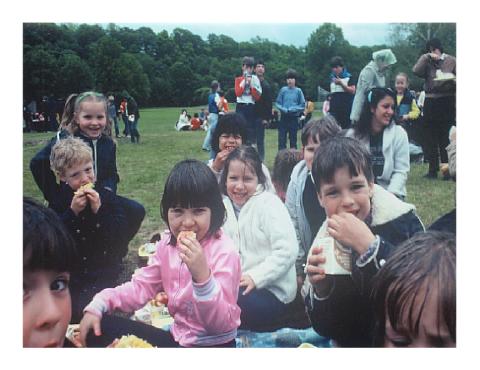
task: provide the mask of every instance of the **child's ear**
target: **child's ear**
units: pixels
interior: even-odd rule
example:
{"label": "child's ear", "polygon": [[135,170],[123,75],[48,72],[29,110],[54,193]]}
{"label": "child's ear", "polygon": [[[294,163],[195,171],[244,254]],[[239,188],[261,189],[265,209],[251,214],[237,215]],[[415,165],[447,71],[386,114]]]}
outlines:
{"label": "child's ear", "polygon": [[321,208],[325,208],[323,203],[321,194],[319,191],[317,194],[317,197],[321,206],[323,207]]}

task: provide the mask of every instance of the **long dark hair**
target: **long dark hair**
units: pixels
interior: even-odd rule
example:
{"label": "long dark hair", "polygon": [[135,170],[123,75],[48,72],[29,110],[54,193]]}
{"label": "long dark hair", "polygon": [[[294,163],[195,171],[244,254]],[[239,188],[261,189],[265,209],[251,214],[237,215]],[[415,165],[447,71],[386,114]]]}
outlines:
{"label": "long dark hair", "polygon": [[359,120],[356,124],[354,128],[355,136],[359,137],[359,138],[367,136],[371,134],[371,125],[373,114],[371,110],[377,107],[379,102],[387,96],[393,97],[392,98],[395,103],[395,92],[389,88],[380,88],[376,87],[371,89],[367,92],[366,97]]}
{"label": "long dark hair", "polygon": [[[168,216],[168,210],[175,207],[188,208],[208,207],[211,211],[210,227],[206,236],[214,236],[223,224],[225,219],[225,209],[216,178],[212,171],[205,163],[192,159],[187,159],[176,164],[171,171],[166,181],[161,202],[161,217],[169,227]],[[172,235],[170,242],[171,246],[176,244],[176,238]]]}

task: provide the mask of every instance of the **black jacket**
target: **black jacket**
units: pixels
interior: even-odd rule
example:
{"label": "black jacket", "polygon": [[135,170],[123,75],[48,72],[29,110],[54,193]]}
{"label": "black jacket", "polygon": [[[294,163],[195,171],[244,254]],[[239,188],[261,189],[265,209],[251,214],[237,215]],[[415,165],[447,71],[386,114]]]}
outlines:
{"label": "black jacket", "polygon": [[117,196],[110,191],[101,188],[96,190],[99,194],[101,202],[101,206],[95,215],[88,206],[76,216],[70,207],[73,196],[72,188],[68,188],[57,196],[55,200],[49,204],[49,207],[55,211],[60,217],[75,240],[78,254],[78,264],[76,265],[75,272],[88,275],[91,272],[119,265],[122,259],[127,254],[129,240],[125,231],[128,225],[127,217],[125,213],[124,208],[120,203]]}
{"label": "black jacket", "polygon": [[[94,166],[96,163],[96,189],[107,188],[116,193],[117,184],[120,180],[118,174],[116,164],[116,146],[112,139],[103,134],[97,141],[95,147],[93,140],[79,132],[73,135],[82,139],[92,148],[94,159]],[[58,139],[56,135],[48,144],[33,157],[30,163],[30,168],[35,181],[48,202],[54,202],[59,193],[64,192],[68,186],[63,183],[58,184],[55,175],[50,167],[50,156],[52,148]],[[60,140],[66,137],[70,134],[64,130],[59,135]]]}
{"label": "black jacket", "polygon": [[[325,300],[316,300],[310,290],[305,298],[308,312],[313,327],[320,335],[334,339],[341,347],[370,347],[373,343],[372,339],[374,320],[371,298],[371,280],[387,259],[396,246],[416,233],[424,231],[424,227],[415,212],[413,206],[403,203],[390,193],[375,184],[374,197],[372,201],[373,219],[370,228],[372,233],[380,237],[380,246],[375,257],[363,267],[358,267],[355,263],[358,257],[357,253],[352,252],[352,275],[330,275],[326,278],[331,280],[332,290]],[[382,221],[386,214],[388,221]],[[391,216],[398,212],[397,217]],[[381,193],[379,198],[377,193]]]}
{"label": "black jacket", "polygon": [[270,85],[265,79],[261,82],[262,94],[259,100],[256,102],[254,107],[256,116],[260,119],[270,121],[272,117],[272,90]]}

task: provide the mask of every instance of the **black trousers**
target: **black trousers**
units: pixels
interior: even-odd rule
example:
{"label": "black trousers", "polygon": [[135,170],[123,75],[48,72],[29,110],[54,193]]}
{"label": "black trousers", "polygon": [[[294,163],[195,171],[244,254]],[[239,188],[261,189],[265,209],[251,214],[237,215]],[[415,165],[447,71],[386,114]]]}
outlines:
{"label": "black trousers", "polygon": [[448,138],[450,127],[456,123],[456,103],[455,96],[448,96],[437,98],[426,98],[424,105],[424,150],[425,156],[429,164],[429,174],[437,173],[439,169],[439,158],[442,163],[448,163],[448,157],[445,149],[449,142]]}

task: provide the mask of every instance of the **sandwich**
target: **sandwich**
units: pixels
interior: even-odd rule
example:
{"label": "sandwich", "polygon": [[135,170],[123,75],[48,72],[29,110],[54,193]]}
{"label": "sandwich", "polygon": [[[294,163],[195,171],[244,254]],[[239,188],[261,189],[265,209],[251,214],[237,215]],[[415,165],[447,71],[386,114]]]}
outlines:
{"label": "sandwich", "polygon": [[185,236],[191,239],[196,239],[196,233],[192,231],[182,231],[178,234],[177,241],[177,246]]}
{"label": "sandwich", "polygon": [[145,340],[141,339],[134,335],[124,335],[119,340],[114,343],[113,348],[153,348],[153,346]]}
{"label": "sandwich", "polygon": [[74,193],[75,195],[79,195],[81,193],[85,190],[88,189],[92,189],[94,186],[94,184],[90,182],[79,187]]}

